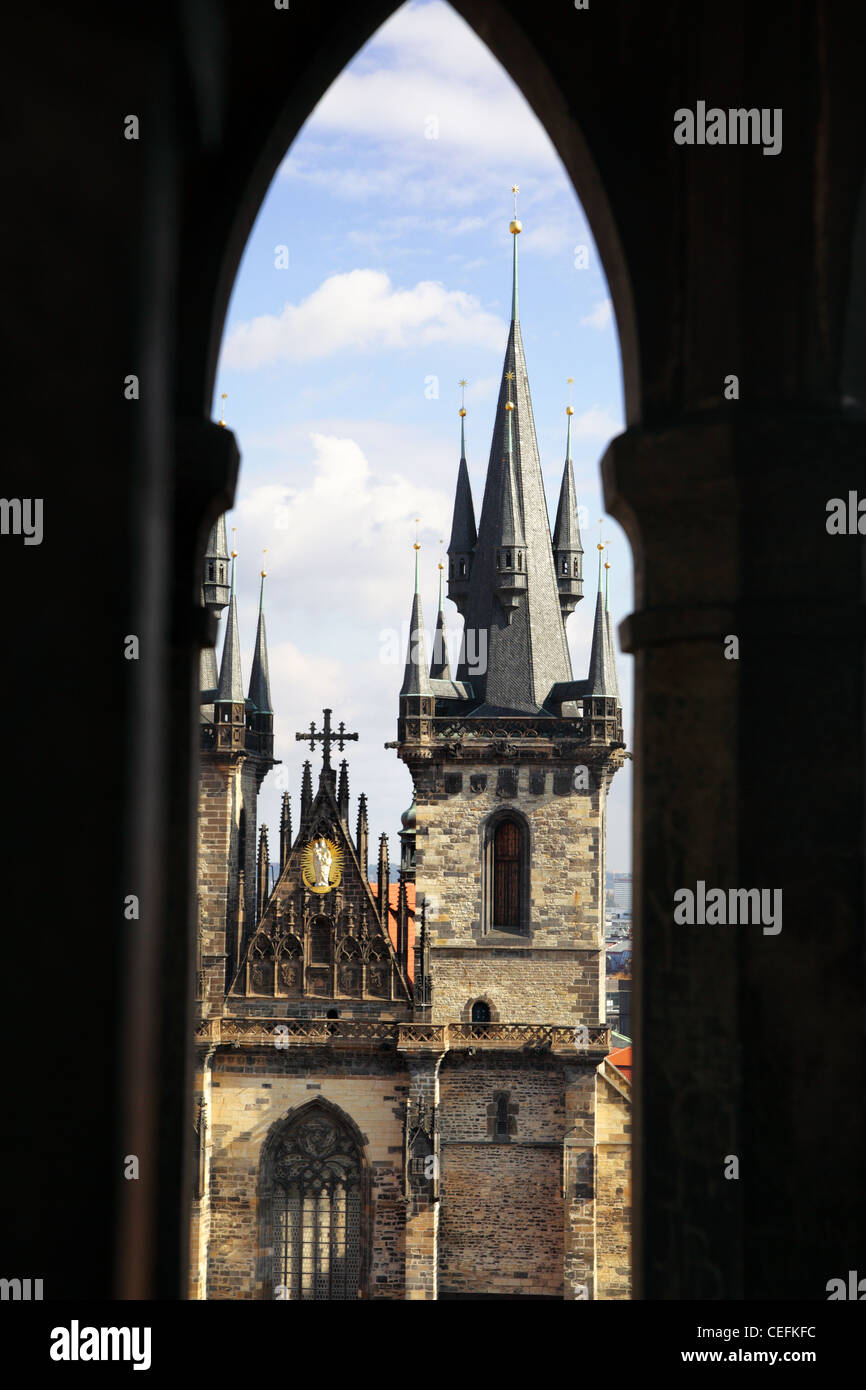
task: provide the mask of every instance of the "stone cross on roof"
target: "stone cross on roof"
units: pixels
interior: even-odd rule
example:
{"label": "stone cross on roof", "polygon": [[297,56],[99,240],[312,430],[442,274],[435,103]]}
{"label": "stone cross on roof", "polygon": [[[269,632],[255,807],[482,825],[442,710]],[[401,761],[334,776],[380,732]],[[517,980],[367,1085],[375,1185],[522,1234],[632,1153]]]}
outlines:
{"label": "stone cross on roof", "polygon": [[296,740],[303,741],[309,740],[311,750],[315,751],[315,745],[317,741],[321,741],[323,745],[323,769],[330,769],[330,746],[332,742],[336,742],[340,751],[343,751],[345,741],[357,741],[359,737],[358,732],[350,733],[345,730],[345,722],[341,721],[336,731],[331,730],[331,709],[325,707],[323,711],[324,719],[324,727],[322,731],[315,731],[315,721],[311,722],[309,732],[296,732]]}

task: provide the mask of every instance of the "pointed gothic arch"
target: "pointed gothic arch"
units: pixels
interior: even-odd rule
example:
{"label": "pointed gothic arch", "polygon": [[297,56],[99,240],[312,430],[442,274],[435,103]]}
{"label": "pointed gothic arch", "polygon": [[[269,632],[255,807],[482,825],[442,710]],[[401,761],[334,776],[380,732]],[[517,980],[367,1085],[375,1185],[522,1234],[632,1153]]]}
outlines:
{"label": "pointed gothic arch", "polygon": [[262,1299],[281,1301],[354,1301],[368,1298],[372,1222],[371,1175],[364,1137],[355,1122],[339,1106],[320,1097],[289,1112],[272,1127],[262,1147],[259,1180],[259,1286]]}
{"label": "pointed gothic arch", "polygon": [[504,807],[490,815],[481,828],[482,895],[481,908],[483,933],[507,933],[512,935],[527,936],[531,933],[531,862],[532,840],[530,824],[523,813],[512,807]]}

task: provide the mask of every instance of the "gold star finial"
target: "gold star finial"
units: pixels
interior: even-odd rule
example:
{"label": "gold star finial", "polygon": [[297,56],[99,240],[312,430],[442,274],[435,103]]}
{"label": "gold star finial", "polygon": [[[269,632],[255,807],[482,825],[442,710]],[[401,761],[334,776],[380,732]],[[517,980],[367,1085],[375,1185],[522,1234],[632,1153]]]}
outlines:
{"label": "gold star finial", "polygon": [[458,386],[461,388],[461,407],[459,413],[461,417],[465,417],[466,413],[465,404],[465,389],[468,384],[467,379],[462,379],[458,382]]}
{"label": "gold star finial", "polygon": [[221,399],[222,403],[219,424],[221,427],[225,427],[225,402],[227,398],[227,393],[221,393]]}
{"label": "gold star finial", "polygon": [[267,576],[266,563],[267,548],[263,548],[263,567],[261,573],[261,577],[263,578]]}
{"label": "gold star finial", "polygon": [[512,234],[519,234],[522,229],[522,224],[517,217],[517,196],[519,192],[519,186],[515,184],[511,187],[514,199],[514,214],[509,229]]}
{"label": "gold star finial", "polygon": [[514,379],[514,373],[510,370],[505,373],[506,379],[510,381]]}
{"label": "gold star finial", "polygon": [[415,518],[416,534],[415,540],[413,548],[414,548],[416,552],[420,550],[420,543],[418,538],[419,532],[420,518]]}
{"label": "gold star finial", "polygon": [[568,404],[566,410],[567,415],[573,415],[572,398],[572,389],[574,378],[568,377],[567,382],[569,388],[568,395]]}
{"label": "gold star finial", "polygon": [[597,548],[600,552],[604,550],[604,544],[602,541],[602,536],[603,518],[599,518],[599,542]]}
{"label": "gold star finial", "polygon": [[237,527],[232,526],[232,536],[233,538],[232,543],[231,558],[236,558],[237,554]]}
{"label": "gold star finial", "polygon": [[440,560],[438,565],[438,569],[443,572],[444,568],[444,538],[440,538]]}

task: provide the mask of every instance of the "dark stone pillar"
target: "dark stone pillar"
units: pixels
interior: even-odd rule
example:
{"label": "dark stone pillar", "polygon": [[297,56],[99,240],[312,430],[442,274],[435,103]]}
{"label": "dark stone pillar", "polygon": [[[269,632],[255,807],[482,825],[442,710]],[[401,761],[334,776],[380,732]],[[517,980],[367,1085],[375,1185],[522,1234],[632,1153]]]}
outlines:
{"label": "dark stone pillar", "polygon": [[[862,538],[827,535],[826,502],[847,493],[866,456],[866,421],[840,414],[742,413],[732,413],[655,430],[631,430],[611,443],[603,463],[606,502],[628,531],[635,553],[635,612],[620,628],[623,647],[635,655],[635,926],[637,1114],[637,1279],[645,1298],[825,1298],[826,1280],[862,1261],[855,1234],[866,1226],[864,1187],[840,1167],[834,1136],[844,1132],[852,1154],[864,1149],[862,790],[864,685],[863,681]],[[762,925],[676,925],[674,892],[702,881],[709,887],[782,889],[782,930],[765,934]],[[739,660],[725,659],[725,637],[739,637]],[[739,1180],[723,1176],[728,1155],[739,1157]]]}

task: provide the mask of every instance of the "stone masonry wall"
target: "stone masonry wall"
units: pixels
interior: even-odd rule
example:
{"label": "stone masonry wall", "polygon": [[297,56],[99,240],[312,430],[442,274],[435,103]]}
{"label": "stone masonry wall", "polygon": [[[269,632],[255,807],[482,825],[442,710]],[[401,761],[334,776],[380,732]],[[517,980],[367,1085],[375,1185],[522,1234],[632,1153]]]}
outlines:
{"label": "stone masonry wall", "polygon": [[[198,837],[199,947],[201,958],[221,957],[227,948],[226,935],[227,918],[233,925],[236,906],[237,835],[242,795],[240,766],[202,756],[199,790]],[[203,982],[201,1012],[204,1017],[219,1014],[222,1009],[225,986],[225,963],[221,958],[202,965]]]}
{"label": "stone masonry wall", "polygon": [[318,1097],[333,1103],[354,1121],[364,1136],[365,1154],[372,1171],[373,1230],[369,1297],[401,1300],[404,1296],[404,1242],[405,1208],[402,1198],[402,1157],[404,1101],[408,1093],[408,1076],[398,1058],[358,1054],[338,1058],[307,1049],[275,1050],[271,1053],[218,1052],[214,1060],[211,1099],[210,1222],[207,1299],[256,1299],[268,1296],[258,1272],[266,1253],[259,1248],[258,1188],[262,1145],[273,1125],[292,1110]]}
{"label": "stone masonry wall", "polygon": [[580,1022],[598,1023],[600,1002],[605,998],[599,992],[600,953],[596,951],[537,950],[524,948],[483,947],[464,951],[448,949],[433,953],[432,1022],[470,1021],[472,1002],[480,999],[489,1003],[494,1021],[572,1026]]}
{"label": "stone masonry wall", "polygon": [[599,1073],[596,1085],[596,1298],[610,1300],[629,1300],[631,1292],[631,1104]]}
{"label": "stone masonry wall", "polygon": [[[497,1007],[501,1021],[599,1022],[603,1000],[599,952],[602,946],[603,908],[601,843],[604,830],[605,794],[597,768],[589,769],[589,786],[583,789],[572,765],[520,764],[513,767],[462,763],[458,767],[416,772],[417,825],[416,870],[418,892],[426,896],[433,985],[433,1019],[459,1018],[469,990],[482,995],[490,986],[479,961],[464,966],[443,948],[504,947],[491,970],[499,993]],[[493,813],[511,808],[525,817],[529,830],[530,936],[513,937],[482,931],[482,850],[485,822]],[[548,964],[507,949],[529,945],[558,953]],[[583,952],[567,960],[564,950]]]}
{"label": "stone masonry wall", "polygon": [[[439,1228],[439,1287],[441,1293],[561,1297],[563,1287],[562,1148],[565,1126],[562,1073],[558,1066],[537,1060],[486,1059],[476,1065],[472,1059],[447,1057],[440,1071],[440,1128],[441,1204]],[[506,1093],[510,1131],[507,1143],[492,1136],[498,1094]]]}

